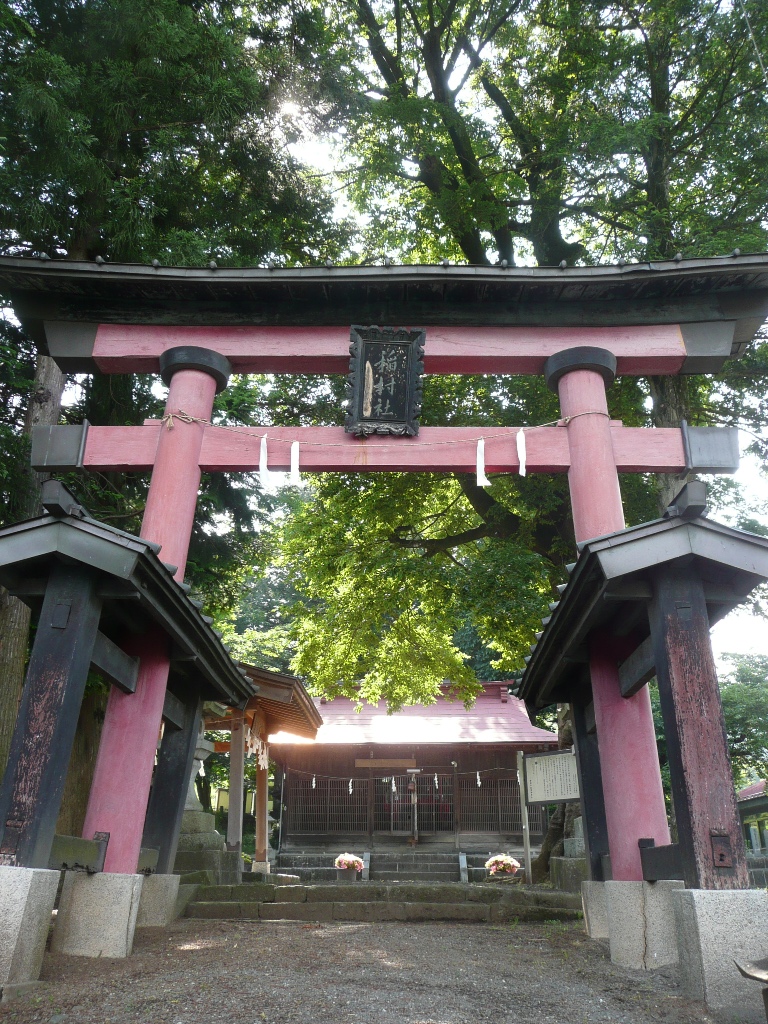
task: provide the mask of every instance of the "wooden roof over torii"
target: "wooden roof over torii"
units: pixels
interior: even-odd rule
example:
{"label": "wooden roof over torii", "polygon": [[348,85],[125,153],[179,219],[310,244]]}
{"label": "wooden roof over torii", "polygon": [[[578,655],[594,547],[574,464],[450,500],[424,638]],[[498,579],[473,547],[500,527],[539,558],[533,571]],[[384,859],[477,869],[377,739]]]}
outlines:
{"label": "wooden roof over torii", "polygon": [[[549,354],[581,344],[598,344],[616,354],[619,373],[646,374],[717,372],[728,357],[741,355],[768,314],[768,254],[722,256],[615,266],[549,268],[450,266],[321,267],[303,268],[181,268],[0,256],[0,289],[10,295],[15,311],[37,344],[69,372],[158,372],[161,349],[190,343],[222,352],[238,372],[347,372],[349,323],[409,323],[427,327],[429,341],[425,357],[426,373],[540,373]],[[582,341],[578,330],[588,328],[589,342]]]}

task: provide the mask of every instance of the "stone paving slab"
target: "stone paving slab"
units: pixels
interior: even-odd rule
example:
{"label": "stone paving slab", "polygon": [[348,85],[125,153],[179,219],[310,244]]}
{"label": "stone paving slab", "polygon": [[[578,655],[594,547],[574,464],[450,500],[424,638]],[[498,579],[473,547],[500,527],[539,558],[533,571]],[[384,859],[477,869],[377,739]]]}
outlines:
{"label": "stone paving slab", "polygon": [[578,919],[580,913],[572,909],[498,904],[429,902],[383,901],[352,901],[337,900],[306,902],[236,902],[227,901],[194,903],[188,907],[186,916],[191,918],[228,920],[243,919],[327,921],[457,921],[472,922],[561,921]]}
{"label": "stone paving slab", "polygon": [[490,921],[501,923],[511,923],[521,921],[529,922],[544,921],[568,921],[577,920],[582,917],[582,912],[573,909],[506,903],[490,905]]}
{"label": "stone paving slab", "polygon": [[333,921],[334,903],[316,903],[312,904],[300,903],[293,904],[261,904],[259,914],[261,920],[276,920],[289,921],[293,920],[317,922]]}

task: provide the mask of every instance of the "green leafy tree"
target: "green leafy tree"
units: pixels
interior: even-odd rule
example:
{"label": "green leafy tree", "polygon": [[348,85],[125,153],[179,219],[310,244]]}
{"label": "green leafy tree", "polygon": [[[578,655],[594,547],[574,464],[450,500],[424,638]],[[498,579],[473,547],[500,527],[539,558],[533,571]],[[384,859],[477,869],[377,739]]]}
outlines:
{"label": "green leafy tree", "polygon": [[[347,229],[333,219],[333,203],[321,180],[305,172],[288,149],[296,134],[296,115],[288,103],[291,85],[315,59],[314,42],[321,28],[317,13],[296,4],[288,18],[282,5],[265,3],[245,9],[233,4],[179,3],[175,0],[94,0],[78,5],[62,0],[15,0],[2,8],[0,23],[0,251],[10,254],[39,254],[53,258],[186,263],[253,263],[263,259],[310,260],[325,252],[336,258],[345,244]],[[58,422],[64,379],[50,359],[40,355],[29,387],[29,343],[11,324],[2,339],[10,338],[1,386],[15,393],[2,412],[3,473],[0,488],[14,498],[0,513],[5,518],[37,514],[39,479],[25,467],[25,431],[35,424]],[[251,481],[206,480],[190,561],[190,574],[213,606],[230,607],[238,596],[256,538],[258,498]],[[94,423],[131,424],[157,412],[158,403],[149,381],[93,375],[64,416],[72,423],[85,416]],[[137,530],[146,494],[147,477],[109,475],[71,483],[90,512],[126,529]],[[29,618],[19,601],[0,600],[0,719],[12,728],[21,682]],[[318,105],[333,76],[307,75],[306,100]],[[6,731],[0,733],[0,766],[5,762]],[[221,420],[229,415],[226,397],[216,409]]]}
{"label": "green leafy tree", "polygon": [[[723,657],[729,667],[721,674],[720,685],[723,712],[735,784],[737,788],[768,777],[768,656],[727,654]],[[657,686],[654,680],[651,685],[651,695],[662,774],[668,803],[670,800],[671,786],[661,710]]]}
{"label": "green leafy tree", "polygon": [[768,778],[768,657],[757,655],[739,655],[729,654],[724,657],[730,665],[721,682],[721,696],[735,780],[738,785],[745,785],[750,782]]}

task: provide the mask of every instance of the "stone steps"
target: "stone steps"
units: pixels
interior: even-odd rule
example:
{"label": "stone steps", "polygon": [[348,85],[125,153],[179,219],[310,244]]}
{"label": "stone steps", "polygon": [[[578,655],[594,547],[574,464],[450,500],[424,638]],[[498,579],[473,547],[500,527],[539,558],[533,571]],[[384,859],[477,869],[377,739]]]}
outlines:
{"label": "stone steps", "polygon": [[386,869],[372,866],[370,872],[370,880],[375,881],[413,881],[458,882],[460,874],[458,867],[442,869],[434,868],[418,869],[409,867]]}
{"label": "stone steps", "polygon": [[[456,851],[418,851],[398,849],[400,850],[376,851],[370,853],[369,879],[380,881],[432,881],[441,882],[460,881],[459,857]],[[313,852],[281,852],[278,859],[279,870],[297,874],[303,883],[335,881],[335,870],[333,864],[336,854],[328,850]]]}
{"label": "stone steps", "polygon": [[330,921],[460,921],[493,922],[557,920],[572,920],[581,917],[581,902],[579,896],[511,883],[468,884],[351,882],[322,885],[276,885],[268,883],[251,883],[240,885],[201,886],[186,910],[186,917],[208,919]]}
{"label": "stone steps", "polygon": [[[455,851],[437,850],[406,850],[401,849],[370,852],[369,878],[373,881],[426,881],[447,882],[460,880],[459,853]],[[303,883],[319,883],[335,881],[335,869],[333,863],[336,851],[326,849],[322,851],[298,851],[280,852],[278,859],[279,870],[297,875]],[[481,882],[486,878],[485,863],[489,855],[485,853],[466,853],[468,882]]]}

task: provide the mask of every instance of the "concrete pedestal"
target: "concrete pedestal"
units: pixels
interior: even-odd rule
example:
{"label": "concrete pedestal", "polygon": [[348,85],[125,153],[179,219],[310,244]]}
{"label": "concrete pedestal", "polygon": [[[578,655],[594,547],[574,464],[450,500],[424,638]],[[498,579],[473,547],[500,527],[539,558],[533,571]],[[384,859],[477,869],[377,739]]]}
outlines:
{"label": "concrete pedestal", "polygon": [[58,871],[0,865],[0,989],[36,981],[40,972],[60,875]]}
{"label": "concrete pedestal", "polygon": [[683,881],[634,882],[609,881],[605,883],[607,915],[611,959],[613,963],[628,968],[650,970],[678,963],[677,938],[673,895],[684,887]]}
{"label": "concrete pedestal", "polygon": [[180,876],[169,874],[155,874],[145,877],[142,887],[136,923],[136,927],[168,927],[176,917],[177,898],[179,894]]}
{"label": "concrete pedestal", "polygon": [[253,861],[251,865],[251,871],[264,874],[268,874],[271,872],[270,861]]}
{"label": "concrete pedestal", "polygon": [[768,953],[768,892],[761,890],[682,890],[673,895],[679,952],[681,985],[686,996],[702,1001],[726,1019],[753,1024],[764,1024],[765,1018],[761,984],[741,977],[733,961],[752,961],[764,958]]}
{"label": "concrete pedestal", "polygon": [[65,877],[51,949],[56,953],[90,957],[125,957],[131,954],[144,876],[139,874],[100,873],[91,875],[67,871]]}
{"label": "concrete pedestal", "polygon": [[608,925],[606,901],[605,883],[596,881],[582,881],[581,887],[582,902],[586,932],[591,939],[607,939],[609,934]]}

